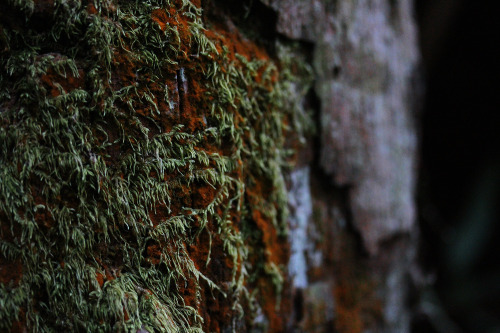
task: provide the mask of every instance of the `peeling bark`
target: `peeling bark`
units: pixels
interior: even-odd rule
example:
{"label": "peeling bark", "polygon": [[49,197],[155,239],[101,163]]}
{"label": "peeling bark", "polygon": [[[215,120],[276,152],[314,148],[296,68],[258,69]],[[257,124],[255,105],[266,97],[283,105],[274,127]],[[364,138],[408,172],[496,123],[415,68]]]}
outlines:
{"label": "peeling bark", "polygon": [[[311,173],[315,217],[309,227],[309,239],[320,245],[323,260],[319,266],[313,258],[308,261],[308,274],[314,276],[318,270],[321,277],[305,288],[305,294],[328,281],[335,296],[334,326],[340,331],[366,331],[379,330],[399,332],[409,331],[410,312],[407,307],[408,275],[412,265],[417,235],[414,197],[416,173],[416,160],[415,93],[413,83],[419,60],[412,1],[304,1],[268,0],[267,4],[278,12],[277,31],[289,38],[314,44],[313,61],[316,78],[315,90],[320,106],[318,111],[319,145],[315,147],[320,158],[309,163],[317,164]],[[356,299],[356,283],[371,284],[372,291],[363,295],[363,299]],[[312,313],[304,316],[314,317],[315,308],[307,307]],[[353,283],[355,289],[339,290]],[[333,271],[332,275],[325,273],[330,265]],[[334,246],[325,246],[325,242],[332,242]],[[300,214],[302,203],[296,205]],[[319,192],[314,186],[324,187]],[[305,318],[303,324],[310,329]],[[292,184],[292,199],[295,190]]]}

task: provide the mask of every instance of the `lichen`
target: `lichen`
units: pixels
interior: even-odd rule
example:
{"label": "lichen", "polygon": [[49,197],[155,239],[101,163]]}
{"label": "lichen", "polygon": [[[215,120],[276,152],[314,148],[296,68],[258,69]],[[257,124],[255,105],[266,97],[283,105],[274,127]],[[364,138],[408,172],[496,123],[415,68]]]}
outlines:
{"label": "lichen", "polygon": [[[0,262],[9,275],[0,270],[0,331],[28,329],[37,332],[81,331],[98,332],[118,331],[183,332],[219,331],[226,327],[235,329],[234,320],[258,298],[258,283],[251,287],[252,276],[269,274],[275,282],[277,298],[283,281],[278,259],[254,247],[286,236],[286,194],[282,171],[290,163],[294,150],[285,148],[286,135],[300,136],[300,94],[288,95],[295,79],[293,65],[271,59],[264,49],[209,22],[204,22],[199,2],[186,0],[112,1],[57,0],[53,1],[9,0],[0,28]],[[249,237],[258,217],[260,231]],[[217,315],[225,320],[210,321],[210,315]],[[212,309],[209,303],[218,303],[219,309]]]}

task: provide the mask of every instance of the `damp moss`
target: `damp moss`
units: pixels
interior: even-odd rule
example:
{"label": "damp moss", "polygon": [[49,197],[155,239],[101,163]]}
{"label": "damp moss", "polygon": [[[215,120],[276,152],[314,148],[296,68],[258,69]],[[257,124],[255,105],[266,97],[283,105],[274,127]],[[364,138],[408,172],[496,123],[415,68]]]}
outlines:
{"label": "damp moss", "polygon": [[[301,98],[305,91],[291,93],[297,80],[290,60],[279,63],[254,43],[202,20],[202,9],[197,1],[45,1],[9,0],[0,27],[0,53],[0,264],[13,269],[0,280],[0,331],[25,328],[38,332],[82,331],[97,332],[119,331],[200,332],[235,328],[233,318],[240,318],[248,302],[255,302],[248,290],[249,276],[259,274],[258,267],[273,276],[278,296],[283,281],[279,258],[260,253],[254,246],[266,244],[265,236],[286,238],[286,192],[282,172],[291,162],[295,150],[285,147],[286,136],[301,137]],[[261,221],[259,234],[250,242],[244,232],[255,227],[256,213]],[[210,302],[220,302],[220,310],[210,310]],[[227,319],[209,321],[210,314]],[[248,264],[250,255],[261,263]]]}

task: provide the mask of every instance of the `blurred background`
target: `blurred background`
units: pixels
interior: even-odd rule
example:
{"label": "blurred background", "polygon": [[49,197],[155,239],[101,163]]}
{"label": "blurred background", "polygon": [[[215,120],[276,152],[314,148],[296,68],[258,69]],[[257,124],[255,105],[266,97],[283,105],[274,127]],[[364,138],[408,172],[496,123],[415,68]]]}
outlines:
{"label": "blurred background", "polygon": [[416,0],[417,19],[419,20],[425,91],[421,106],[421,154],[419,182],[419,216],[422,238],[420,249],[420,258],[429,278],[429,285],[422,293],[413,327],[414,332],[500,332],[500,226],[499,222],[500,192],[500,128],[497,115],[500,111],[500,18],[493,1],[453,0]]}

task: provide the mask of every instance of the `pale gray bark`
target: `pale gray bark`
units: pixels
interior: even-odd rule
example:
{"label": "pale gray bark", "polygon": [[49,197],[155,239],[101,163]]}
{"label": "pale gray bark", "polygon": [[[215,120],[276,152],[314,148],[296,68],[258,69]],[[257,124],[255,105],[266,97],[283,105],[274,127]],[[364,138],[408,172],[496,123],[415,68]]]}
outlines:
{"label": "pale gray bark", "polygon": [[[327,263],[330,256],[334,272],[342,254],[338,247],[342,240],[340,234],[349,223],[360,236],[362,244],[367,253],[366,258],[361,255],[357,259],[377,285],[375,293],[383,305],[382,319],[364,327],[364,331],[409,332],[409,310],[406,303],[409,272],[412,266],[416,239],[415,204],[416,155],[417,141],[415,121],[415,94],[413,82],[419,61],[419,56],[412,0],[369,0],[365,1],[333,0],[268,0],[264,2],[278,13],[277,31],[288,38],[314,44],[313,63],[316,77],[315,90],[320,102],[319,126],[320,130],[319,165],[310,177],[329,178],[329,188],[316,194],[311,204],[322,218],[310,219],[309,238],[299,245],[292,243],[292,266],[303,261],[301,255],[293,252],[298,247],[308,255],[307,266],[303,270],[310,271]],[[299,277],[307,302],[312,303],[311,296],[317,288],[323,289],[326,282],[332,290],[341,278],[333,274],[333,279],[327,274],[304,286],[304,275],[295,266],[292,270],[295,278]],[[297,194],[297,186],[305,184],[294,181],[290,192],[292,208],[296,215],[314,209],[304,208],[303,194]],[[311,249],[310,243],[326,242],[334,245],[320,245],[317,250]],[[329,308],[335,306],[320,297],[316,301],[325,303],[320,308]],[[334,191],[345,193],[346,199],[339,202]],[[305,216],[292,216],[292,221],[301,221]],[[306,314],[304,321],[311,320],[312,314]],[[319,237],[318,230],[328,230]]]}

